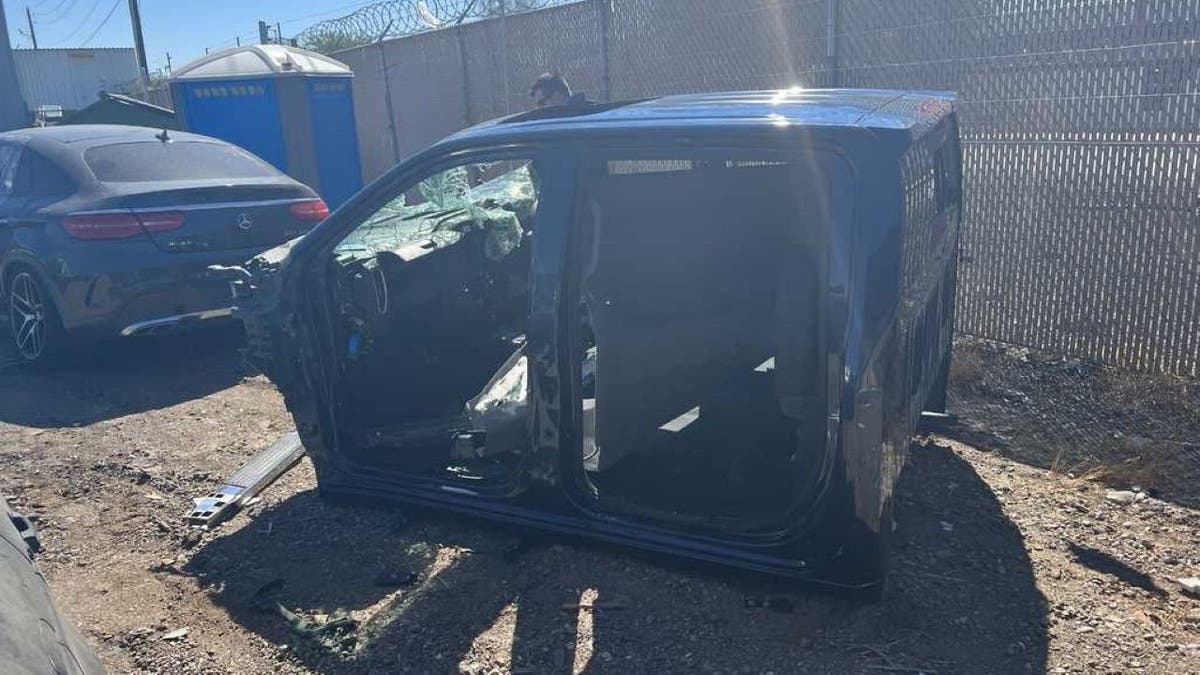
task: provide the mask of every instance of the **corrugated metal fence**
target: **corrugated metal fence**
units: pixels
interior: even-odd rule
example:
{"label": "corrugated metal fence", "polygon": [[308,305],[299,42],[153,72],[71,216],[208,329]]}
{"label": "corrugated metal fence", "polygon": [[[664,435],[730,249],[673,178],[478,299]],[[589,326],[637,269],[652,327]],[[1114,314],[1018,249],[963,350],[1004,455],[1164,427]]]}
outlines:
{"label": "corrugated metal fence", "polygon": [[365,178],[373,178],[395,162],[460,127],[528,107],[527,86],[538,73],[557,68],[594,99],[617,99],[681,92],[825,85],[956,90],[962,99],[967,215],[958,304],[958,329],[966,333],[1148,371],[1200,376],[1200,41],[1200,4],[1192,0],[584,0],[578,3],[447,28],[338,53],[356,71],[355,94]]}
{"label": "corrugated metal fence", "polygon": [[41,105],[58,105],[68,110],[77,110],[95,102],[100,92],[127,93],[135,91],[138,85],[138,68],[133,48],[85,48],[81,49],[22,49],[13,51],[20,90],[27,106],[32,110]]}

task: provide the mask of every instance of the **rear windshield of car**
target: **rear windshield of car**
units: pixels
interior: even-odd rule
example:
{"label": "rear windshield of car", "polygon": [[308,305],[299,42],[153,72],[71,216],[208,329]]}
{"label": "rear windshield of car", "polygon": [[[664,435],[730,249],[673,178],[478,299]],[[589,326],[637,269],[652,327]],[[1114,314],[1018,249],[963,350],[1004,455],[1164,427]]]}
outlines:
{"label": "rear windshield of car", "polygon": [[278,176],[279,172],[269,164],[247,152],[231,145],[217,143],[188,141],[174,142],[149,141],[145,142],[122,143],[90,148],[84,152],[85,162],[100,182],[144,182],[219,179],[240,179]]}

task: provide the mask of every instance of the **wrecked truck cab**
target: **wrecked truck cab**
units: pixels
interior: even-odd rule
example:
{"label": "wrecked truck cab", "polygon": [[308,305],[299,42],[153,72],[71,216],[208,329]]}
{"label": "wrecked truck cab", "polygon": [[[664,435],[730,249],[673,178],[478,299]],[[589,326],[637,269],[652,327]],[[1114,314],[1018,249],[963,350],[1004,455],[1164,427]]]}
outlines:
{"label": "wrecked truck cab", "polygon": [[929,92],[791,90],[668,97],[644,101],[534,111],[467,129],[392,169],[272,262],[262,257],[248,269],[237,313],[247,322],[251,352],[284,394],[325,495],[396,500],[867,592],[881,588],[895,483],[922,410],[942,408],[951,346],[961,206],[960,150],[953,96]]}

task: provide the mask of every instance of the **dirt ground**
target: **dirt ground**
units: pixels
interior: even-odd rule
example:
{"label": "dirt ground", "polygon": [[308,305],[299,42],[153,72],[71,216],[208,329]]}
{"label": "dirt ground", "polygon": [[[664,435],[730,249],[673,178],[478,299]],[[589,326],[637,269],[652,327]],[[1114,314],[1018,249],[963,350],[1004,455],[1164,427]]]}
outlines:
{"label": "dirt ground", "polygon": [[[552,672],[855,673],[1200,673],[1200,600],[1183,595],[1175,578],[1200,576],[1200,511],[1149,496],[1124,505],[1106,499],[1107,486],[1014,461],[1003,454],[936,437],[914,448],[903,478],[888,600],[876,605],[847,601],[776,583],[569,540],[546,539],[459,518],[409,510],[327,504],[317,496],[313,473],[305,461],[263,494],[263,500],[210,533],[188,532],[180,519],[193,502],[252,453],[291,428],[279,396],[264,378],[244,369],[236,353],[237,334],[223,332],[134,343],[89,353],[84,364],[44,376],[0,366],[0,492],[22,511],[38,514],[46,551],[39,558],[59,602],[115,673],[548,673]],[[294,613],[290,624],[277,606]]]}

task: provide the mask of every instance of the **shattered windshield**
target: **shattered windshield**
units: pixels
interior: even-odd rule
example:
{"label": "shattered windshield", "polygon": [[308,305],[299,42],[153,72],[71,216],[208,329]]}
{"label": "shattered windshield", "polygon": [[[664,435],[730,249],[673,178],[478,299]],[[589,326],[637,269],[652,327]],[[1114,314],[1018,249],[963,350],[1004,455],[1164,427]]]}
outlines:
{"label": "shattered windshield", "polygon": [[422,181],[407,192],[399,195],[368,218],[339,244],[335,251],[338,256],[367,256],[429,241],[439,246],[452,245],[472,231],[482,231],[486,234],[485,251],[489,258],[498,259],[505,257],[519,246],[523,232],[522,222],[528,225],[536,203],[534,176],[530,160],[461,165],[438,173]]}

